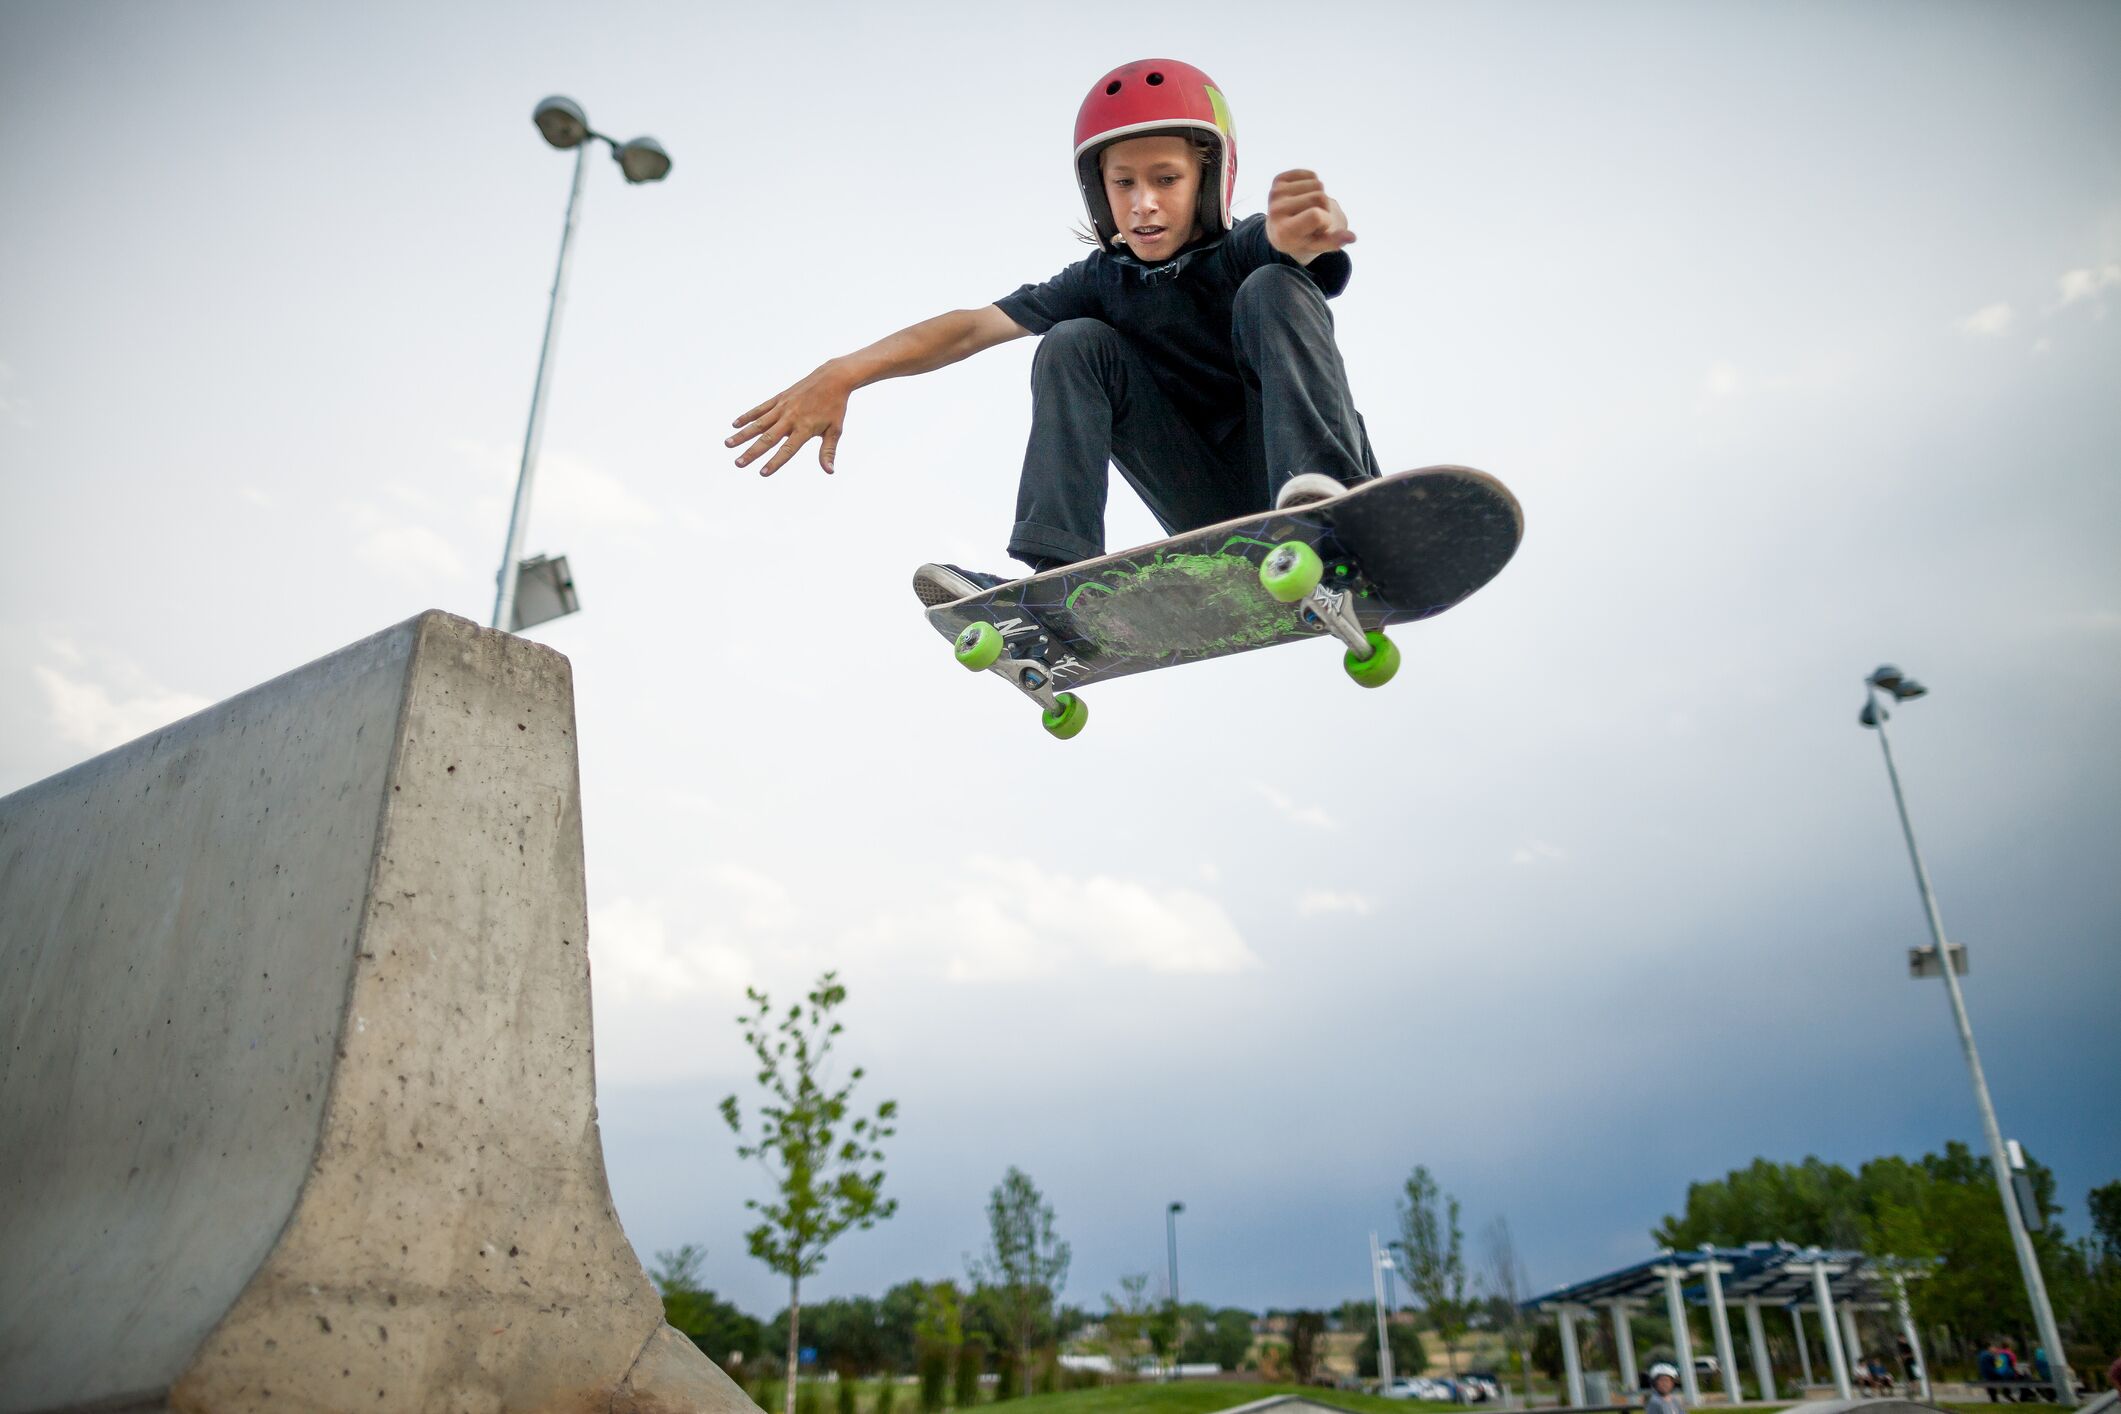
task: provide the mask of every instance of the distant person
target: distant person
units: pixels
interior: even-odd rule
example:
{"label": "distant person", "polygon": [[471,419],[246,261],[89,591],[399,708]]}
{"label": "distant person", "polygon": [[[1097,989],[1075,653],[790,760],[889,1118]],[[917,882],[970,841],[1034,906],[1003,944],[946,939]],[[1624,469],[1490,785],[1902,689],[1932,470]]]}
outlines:
{"label": "distant person", "polygon": [[1897,1337],[1896,1352],[1904,1377],[1911,1381],[1918,1381],[1921,1377],[1921,1372],[1913,1347],[1905,1335]]}
{"label": "distant person", "polygon": [[1644,1414],[1687,1414],[1682,1398],[1676,1393],[1678,1370],[1670,1363],[1658,1362],[1649,1369],[1650,1391],[1645,1399]]}
{"label": "distant person", "polygon": [[2110,1385],[2116,1392],[2121,1392],[2121,1356],[2117,1356],[2115,1360],[2108,1366],[2107,1375]]}
{"label": "distant person", "polygon": [[2024,1398],[2024,1392],[2018,1388],[2023,1379],[2014,1355],[2003,1337],[1991,1338],[1977,1362],[1977,1373],[1990,1402],[2011,1402]]}

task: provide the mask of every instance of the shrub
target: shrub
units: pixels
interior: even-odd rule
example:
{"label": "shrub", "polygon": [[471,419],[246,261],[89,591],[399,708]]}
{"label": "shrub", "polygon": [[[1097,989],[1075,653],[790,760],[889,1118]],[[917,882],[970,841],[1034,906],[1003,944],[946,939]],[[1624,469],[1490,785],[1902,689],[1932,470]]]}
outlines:
{"label": "shrub", "polygon": [[945,1407],[945,1392],[949,1379],[950,1354],[946,1347],[930,1345],[922,1348],[918,1356],[918,1376],[921,1407],[925,1414],[936,1414]]}
{"label": "shrub", "polygon": [[896,1375],[887,1369],[881,1376],[878,1382],[871,1414],[891,1414],[895,1400],[896,1388]]}
{"label": "shrub", "polygon": [[796,1400],[796,1414],[819,1414],[819,1398],[815,1381],[799,1381]]}
{"label": "shrub", "polygon": [[960,1347],[955,1374],[954,1393],[955,1403],[959,1409],[969,1409],[978,1402],[979,1382],[990,1346],[985,1335],[974,1333],[966,1337]]}
{"label": "shrub", "polygon": [[856,1382],[852,1378],[844,1376],[837,1383],[837,1414],[857,1414]]}

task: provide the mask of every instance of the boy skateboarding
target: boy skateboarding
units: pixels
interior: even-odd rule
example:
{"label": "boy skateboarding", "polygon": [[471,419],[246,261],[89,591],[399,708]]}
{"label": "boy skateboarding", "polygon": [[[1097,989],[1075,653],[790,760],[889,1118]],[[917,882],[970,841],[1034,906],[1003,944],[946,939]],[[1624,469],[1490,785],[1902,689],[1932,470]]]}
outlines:
{"label": "boy skateboarding", "polygon": [[[938,315],[835,359],[736,419],[727,447],[749,442],[735,463],[771,476],[816,437],[821,467],[830,474],[852,391],[885,379],[932,371],[1014,338],[1044,336],[1033,362],[1032,421],[1008,554],[1040,572],[1102,555],[1109,465],[1116,465],[1166,531],[1177,532],[1331,495],[1379,474],[1361,419],[1353,405],[1326,301],[1344,290],[1353,267],[1343,249],[1356,239],[1339,207],[1312,171],[1284,171],[1272,184],[1266,213],[1231,221],[1237,156],[1229,106],[1206,74],[1177,60],[1153,59],[1122,65],[1097,82],[1079,108],[1074,145],[1077,179],[1099,249],[1041,284],[1027,284],[992,304]],[[943,604],[1003,582],[991,574],[931,563],[915,573],[915,590],[925,605]]]}

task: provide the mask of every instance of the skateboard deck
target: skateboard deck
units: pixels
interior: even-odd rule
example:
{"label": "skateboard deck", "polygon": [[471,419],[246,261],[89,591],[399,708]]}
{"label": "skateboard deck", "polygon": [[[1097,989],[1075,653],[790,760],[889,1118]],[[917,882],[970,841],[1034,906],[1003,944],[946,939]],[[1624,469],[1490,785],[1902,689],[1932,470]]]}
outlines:
{"label": "skateboard deck", "polygon": [[1067,738],[1081,729],[1087,710],[1075,690],[1103,680],[1328,635],[1347,645],[1346,668],[1364,686],[1382,685],[1397,670],[1399,651],[1382,633],[1387,626],[1433,617],[1462,601],[1498,574],[1515,552],[1523,531],[1519,503],[1501,482],[1469,467],[1438,466],[1375,478],[1326,499],[1191,530],[1136,548],[1056,568],[927,609],[929,623],[956,645],[960,664],[995,671],[1041,705],[1049,732]]}

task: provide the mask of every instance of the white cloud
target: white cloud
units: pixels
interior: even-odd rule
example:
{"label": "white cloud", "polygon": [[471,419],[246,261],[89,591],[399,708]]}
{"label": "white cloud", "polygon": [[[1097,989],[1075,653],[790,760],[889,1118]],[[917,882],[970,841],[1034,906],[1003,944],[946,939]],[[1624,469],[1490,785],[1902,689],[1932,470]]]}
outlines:
{"label": "white cloud", "polygon": [[[113,691],[111,687],[40,664],[31,671],[44,694],[54,728],[63,742],[95,753],[125,743],[211,705],[207,698],[145,686]],[[68,646],[55,649],[55,655],[77,663],[80,655]]]}
{"label": "white cloud", "polygon": [[1713,364],[1702,379],[1701,391],[1711,399],[1723,399],[1733,396],[1739,391],[1741,380],[1737,368],[1728,362],[1719,361]]}
{"label": "white cloud", "polygon": [[1319,805],[1301,805],[1291,797],[1274,786],[1261,782],[1254,782],[1254,789],[1270,803],[1275,809],[1292,822],[1316,828],[1337,829],[1340,825]]}
{"label": "white cloud", "polygon": [[1094,969],[1172,974],[1224,974],[1257,968],[1259,961],[1219,903],[1188,887],[1165,888],[1099,874],[1080,879],[1047,871],[1035,861],[973,857],[936,882],[934,901],[897,915],[887,915],[855,931],[851,939],[865,951],[890,950],[952,982],[1016,981]]}
{"label": "white cloud", "polygon": [[2121,262],[2106,262],[2097,266],[2074,269],[2066,272],[2057,279],[2059,300],[2055,308],[2059,310],[2084,301],[2093,301],[2103,310],[2102,291],[2121,282]]}
{"label": "white cloud", "polygon": [[1298,911],[1305,915],[1340,913],[1368,916],[1374,911],[1374,905],[1368,897],[1358,894],[1315,889],[1305,891],[1298,903]]}
{"label": "white cloud", "polygon": [[1972,336],[1985,337],[2000,335],[2009,327],[2013,318],[2012,307],[2006,302],[1994,302],[1981,308],[1957,321],[1957,326],[1961,332]]}
{"label": "white cloud", "polygon": [[734,1003],[757,978],[746,951],[722,936],[674,937],[670,922],[656,906],[623,897],[609,904],[590,908],[590,948],[599,1005],[681,1001],[712,995]]}

